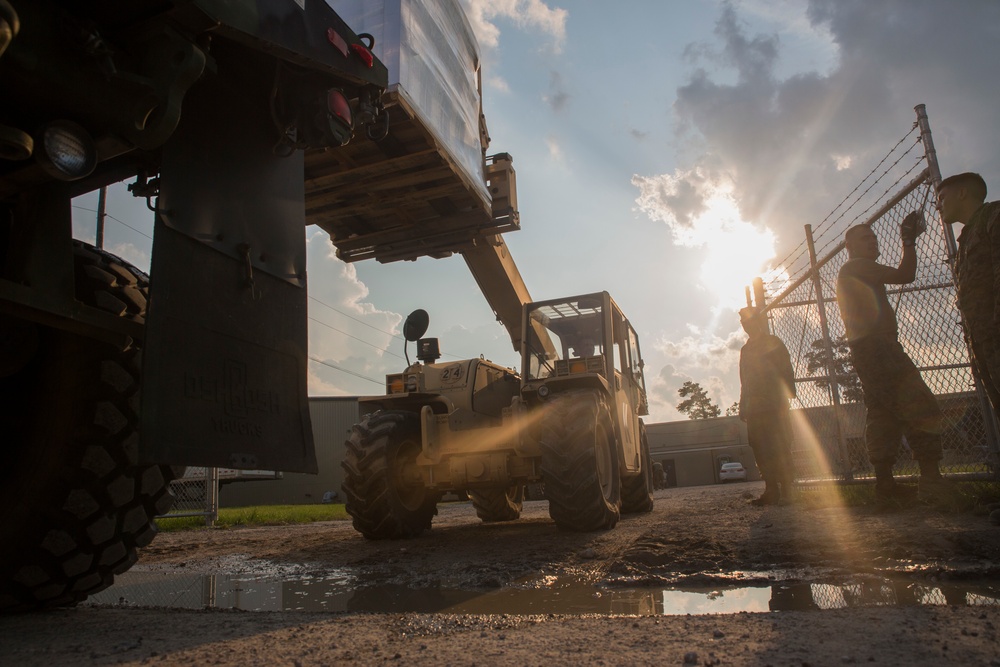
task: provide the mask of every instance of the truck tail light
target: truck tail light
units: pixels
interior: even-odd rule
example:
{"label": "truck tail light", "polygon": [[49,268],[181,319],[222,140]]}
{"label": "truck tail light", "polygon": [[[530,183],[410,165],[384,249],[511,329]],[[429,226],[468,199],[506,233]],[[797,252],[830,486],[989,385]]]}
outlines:
{"label": "truck tail light", "polygon": [[326,114],[323,145],[330,146],[344,146],[352,139],[354,125],[352,108],[350,102],[340,89],[329,89],[326,93]]}
{"label": "truck tail light", "polygon": [[331,89],[327,91],[327,110],[331,115],[349,128],[353,128],[353,116],[350,103],[342,91],[335,89]]}
{"label": "truck tail light", "polygon": [[77,124],[69,121],[55,121],[43,127],[35,144],[35,156],[39,163],[51,176],[64,181],[73,181],[89,175],[97,165],[97,151],[93,140],[87,131]]}
{"label": "truck tail light", "polygon": [[370,50],[362,44],[351,44],[350,47],[368,68],[373,68],[374,59]]}

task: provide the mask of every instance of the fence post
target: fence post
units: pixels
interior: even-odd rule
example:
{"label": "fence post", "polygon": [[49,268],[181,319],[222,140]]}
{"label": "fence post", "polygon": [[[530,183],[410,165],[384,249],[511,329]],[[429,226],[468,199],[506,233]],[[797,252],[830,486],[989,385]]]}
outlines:
{"label": "fence post", "polygon": [[[917,115],[917,124],[920,130],[920,138],[924,147],[925,157],[928,167],[930,178],[930,186],[932,193],[936,193],[942,179],[926,111],[925,105],[921,104],[914,108]],[[957,253],[957,246],[952,227],[942,221],[942,230],[944,235],[949,266],[954,270],[954,260]],[[938,210],[940,219],[940,210],[935,196],[934,205]]]}
{"label": "fence post", "polygon": [[207,503],[205,520],[207,526],[212,527],[218,518],[219,496],[219,469],[215,467],[207,468],[207,480],[206,499]]}
{"label": "fence post", "polygon": [[835,424],[840,460],[840,472],[845,481],[853,480],[853,472],[846,444],[841,425],[841,418],[842,412],[840,403],[839,388],[834,360],[834,349],[830,336],[822,285],[811,224],[804,225],[810,263],[810,271],[812,275],[820,324],[826,353],[828,384],[833,405]]}

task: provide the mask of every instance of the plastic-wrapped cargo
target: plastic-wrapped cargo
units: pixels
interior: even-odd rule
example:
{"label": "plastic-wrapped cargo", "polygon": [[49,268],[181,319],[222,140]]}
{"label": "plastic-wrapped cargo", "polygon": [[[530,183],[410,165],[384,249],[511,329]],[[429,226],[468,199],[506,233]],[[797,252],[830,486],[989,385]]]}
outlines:
{"label": "plastic-wrapped cargo", "polygon": [[481,96],[478,77],[479,49],[470,24],[458,0],[325,0],[357,34],[368,33],[375,39],[373,53],[386,65],[389,75],[389,99],[397,97],[422,123],[446,152],[446,158],[461,170],[471,186],[476,189],[484,202],[490,201],[484,177],[483,150],[480,130]]}

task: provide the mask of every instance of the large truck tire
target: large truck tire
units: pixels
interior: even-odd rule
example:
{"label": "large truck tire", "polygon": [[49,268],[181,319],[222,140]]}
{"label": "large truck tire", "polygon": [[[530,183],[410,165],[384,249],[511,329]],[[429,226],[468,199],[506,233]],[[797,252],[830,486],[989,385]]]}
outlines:
{"label": "large truck tire", "polygon": [[653,496],[654,482],[652,468],[652,461],[649,450],[649,446],[644,426],[640,420],[640,453],[642,464],[641,474],[624,478],[622,482],[622,503],[621,510],[622,514],[647,513],[652,511],[654,504]]}
{"label": "large truck tire", "polygon": [[524,485],[516,485],[503,489],[488,489],[470,490],[469,495],[478,517],[484,522],[496,522],[511,521],[519,519],[523,507]]}
{"label": "large truck tire", "polygon": [[369,540],[415,538],[431,526],[432,517],[437,514],[437,494],[426,488],[416,467],[416,458],[421,450],[421,431],[418,417],[415,413],[403,411],[380,411],[367,416],[353,427],[351,437],[346,443],[347,453],[342,465],[346,474],[342,487],[345,494],[345,508],[352,518],[354,528]]}
{"label": "large truck tire", "polygon": [[543,421],[540,442],[542,453],[541,465],[550,515],[560,529],[581,532],[612,529],[620,518],[621,489],[618,459],[610,413],[605,398],[595,391],[575,390],[554,397]]}
{"label": "large truck tire", "polygon": [[[155,465],[137,466],[141,348],[135,342],[121,348],[65,331],[36,326],[37,348],[27,365],[0,379],[0,417],[3,423],[5,462],[0,477],[0,610],[17,611],[71,605],[111,585],[115,577],[137,562],[137,549],[151,542],[156,532],[154,517],[167,511],[173,499],[169,492],[170,468]],[[78,242],[74,245],[77,300],[134,320],[144,319],[148,279],[118,258]]]}

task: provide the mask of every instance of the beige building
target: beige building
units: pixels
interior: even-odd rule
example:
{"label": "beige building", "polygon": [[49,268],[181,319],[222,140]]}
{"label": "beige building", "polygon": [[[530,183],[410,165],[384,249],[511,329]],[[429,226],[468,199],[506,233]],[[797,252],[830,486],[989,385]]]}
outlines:
{"label": "beige building", "polygon": [[745,425],[738,417],[719,417],[721,418],[646,424],[646,432],[650,447],[651,458],[663,465],[667,486],[692,486],[718,483],[719,469],[722,463],[740,461],[748,471],[748,480],[760,480],[752,451],[748,445]]}

